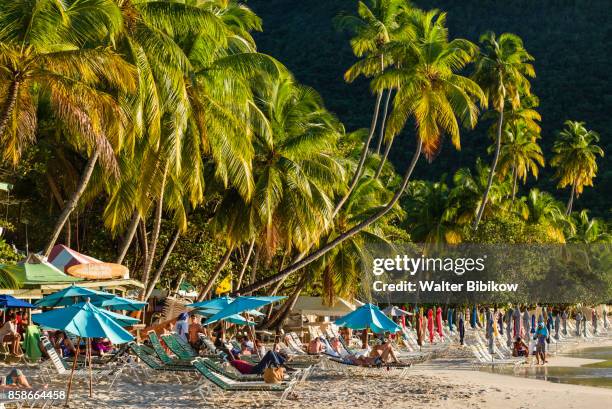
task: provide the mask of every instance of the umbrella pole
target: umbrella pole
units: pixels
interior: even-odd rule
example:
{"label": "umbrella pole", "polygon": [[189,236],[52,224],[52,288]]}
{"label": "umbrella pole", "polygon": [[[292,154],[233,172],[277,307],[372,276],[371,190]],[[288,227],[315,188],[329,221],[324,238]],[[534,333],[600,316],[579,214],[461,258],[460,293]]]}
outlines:
{"label": "umbrella pole", "polygon": [[77,363],[78,356],[80,351],[80,337],[78,337],[77,340],[77,346],[71,371],[71,372],[68,383],[66,397],[66,401],[65,405],[68,406],[68,403],[70,395],[72,384],[73,378]]}
{"label": "umbrella pole", "polygon": [[87,338],[87,345],[89,353],[88,361],[89,365],[89,396],[91,397],[93,396],[92,391],[93,378],[92,361],[92,351],[91,338]]}

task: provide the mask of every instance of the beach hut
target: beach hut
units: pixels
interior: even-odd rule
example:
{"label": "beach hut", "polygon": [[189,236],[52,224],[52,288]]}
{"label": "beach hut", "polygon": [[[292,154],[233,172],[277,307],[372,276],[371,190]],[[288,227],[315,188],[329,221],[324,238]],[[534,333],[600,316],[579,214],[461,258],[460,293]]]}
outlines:
{"label": "beach hut", "polygon": [[36,286],[42,283],[69,283],[81,281],[81,279],[67,275],[48,262],[31,253],[24,261],[14,265],[0,264],[0,270],[12,276],[15,281],[22,287]]}
{"label": "beach hut", "polygon": [[121,279],[129,279],[129,268],[120,264],[104,262],[78,252],[63,245],[59,244],[53,247],[48,257],[48,261],[60,270],[72,276],[87,279],[98,280]]}

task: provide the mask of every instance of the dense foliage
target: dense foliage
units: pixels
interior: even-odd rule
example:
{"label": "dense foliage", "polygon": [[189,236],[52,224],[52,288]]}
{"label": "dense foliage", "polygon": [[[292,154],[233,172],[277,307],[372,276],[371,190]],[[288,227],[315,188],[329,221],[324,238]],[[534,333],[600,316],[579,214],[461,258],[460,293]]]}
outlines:
{"label": "dense foliage", "polygon": [[[476,15],[471,3],[450,12],[417,9],[403,0],[373,0],[365,2],[252,2],[264,17],[266,32],[252,36],[263,27],[260,18],[245,5],[233,0],[121,0],[37,1],[38,13],[31,13],[34,0],[0,0],[0,179],[16,186],[10,193],[0,192],[7,243],[48,254],[54,243],[62,243],[97,257],[126,264],[145,285],[144,298],[158,285],[173,289],[183,278],[196,286],[204,299],[229,272],[243,292],[262,291],[292,295],[269,325],[277,324],[303,290],[332,298],[356,296],[368,243],[391,247],[394,242],[441,243],[522,243],[610,242],[607,220],[591,216],[584,203],[604,215],[609,197],[593,200],[606,176],[606,83],[592,92],[603,105],[577,111],[562,104],[569,98],[580,108],[582,92],[559,92],[556,75],[545,68],[563,61],[541,53],[535,38],[520,31],[531,19],[507,27],[518,34],[488,33],[478,40],[480,32],[506,27]],[[9,246],[0,240],[0,262],[16,259]],[[500,157],[490,166],[494,139]],[[555,166],[557,191],[547,164]],[[499,10],[499,15],[516,16],[512,10]],[[273,56],[259,52],[258,43]],[[508,69],[500,74],[499,61]]]}

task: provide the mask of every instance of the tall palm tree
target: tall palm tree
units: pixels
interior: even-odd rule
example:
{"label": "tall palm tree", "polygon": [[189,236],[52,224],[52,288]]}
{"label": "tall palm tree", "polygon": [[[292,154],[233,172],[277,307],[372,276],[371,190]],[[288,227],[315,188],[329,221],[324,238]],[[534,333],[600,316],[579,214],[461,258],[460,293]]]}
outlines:
{"label": "tall palm tree", "polygon": [[448,34],[445,24],[445,14],[434,10],[429,12],[412,11],[409,21],[417,37],[417,41],[402,41],[391,43],[385,49],[397,63],[396,67],[387,70],[373,81],[374,89],[396,89],[392,113],[390,114],[386,132],[393,136],[399,133],[409,118],[414,119],[416,126],[416,149],[400,183],[392,198],[383,206],[378,207],[372,214],[355,225],[345,230],[332,240],[322,245],[305,257],[283,269],[279,272],[241,290],[245,293],[250,292],[283,279],[327,253],[341,243],[357,234],[390,212],[404,192],[421,153],[431,160],[440,148],[443,134],[448,134],[456,147],[460,147],[459,122],[469,127],[475,126],[478,116],[478,110],[475,100],[479,100],[483,105],[486,101],[486,96],[475,82],[458,74],[475,56],[476,48],[470,41],[457,39],[448,42]]}
{"label": "tall palm tree", "polygon": [[[68,1],[64,2],[20,0],[0,4],[0,26],[5,27],[0,34],[0,88],[5,96],[0,113],[0,144],[4,158],[16,163],[25,147],[34,141],[37,127],[37,110],[40,105],[48,106],[51,114],[65,134],[71,135],[79,150],[86,151],[89,158],[76,188],[64,205],[44,252],[48,254],[88,183],[98,159],[107,169],[116,174],[115,150],[121,146],[126,124],[126,115],[112,93],[126,93],[135,90],[136,80],[131,66],[110,49],[96,46],[102,38],[117,31],[121,17],[115,5],[107,0]],[[94,45],[89,48],[83,47],[84,43]]]}
{"label": "tall palm tree", "polygon": [[[333,208],[333,197],[345,179],[342,163],[336,157],[336,145],[343,132],[342,126],[323,106],[320,96],[310,88],[298,85],[290,78],[264,76],[255,89],[259,108],[268,120],[269,128],[257,133],[253,141],[255,150],[254,166],[255,188],[251,201],[242,200],[232,191],[227,192],[215,217],[217,233],[232,245],[256,239],[268,260],[280,246],[285,253],[304,252],[317,242],[328,226]],[[204,298],[217,277],[213,274],[200,295]]]}
{"label": "tall palm tree", "polygon": [[551,160],[551,165],[556,168],[555,178],[559,180],[557,186],[562,189],[567,186],[571,186],[571,192],[567,204],[565,213],[567,215],[571,214],[574,198],[574,196],[579,196],[582,192],[585,186],[593,186],[593,178],[596,176],[598,168],[597,163],[597,156],[604,156],[603,149],[594,143],[599,142],[599,136],[596,132],[586,129],[584,122],[570,121],[569,120],[564,123],[565,127],[559,134],[553,146],[554,157]]}
{"label": "tall palm tree", "polygon": [[[359,0],[358,5],[357,16],[340,14],[336,20],[340,27],[348,28],[354,33],[354,37],[350,41],[354,54],[361,59],[347,70],[344,77],[347,82],[352,82],[361,75],[368,77],[375,77],[383,72],[389,63],[383,50],[384,46],[402,35],[406,25],[401,24],[400,16],[412,8],[407,0],[370,0],[366,3]],[[334,210],[334,216],[338,213],[352,191],[356,186],[362,173],[372,139],[376,130],[384,88],[376,91],[376,98],[374,110],[368,134],[364,143],[358,163],[348,189],[337,204]],[[377,153],[379,153],[384,134],[385,122],[392,93],[391,89],[387,93],[383,115],[381,119],[381,128]]]}
{"label": "tall palm tree", "polygon": [[525,183],[529,172],[537,179],[540,166],[544,166],[544,159],[541,148],[537,142],[539,135],[531,132],[527,126],[521,122],[512,123],[505,129],[504,134],[505,138],[503,139],[499,155],[498,174],[500,178],[505,178],[510,172],[512,181],[512,201],[514,201],[516,193],[517,181],[520,178]]}
{"label": "tall palm tree", "polygon": [[530,95],[530,85],[528,77],[535,77],[535,71],[530,62],[534,59],[524,48],[522,40],[516,35],[509,33],[502,33],[498,39],[493,32],[486,32],[480,39],[482,48],[477,61],[473,78],[483,89],[493,110],[497,112],[498,117],[497,122],[496,145],[487,188],[484,193],[481,205],[473,224],[473,229],[477,229],[487,203],[489,193],[497,167],[501,145],[503,130],[505,106],[507,102],[514,110],[520,107],[522,97]]}

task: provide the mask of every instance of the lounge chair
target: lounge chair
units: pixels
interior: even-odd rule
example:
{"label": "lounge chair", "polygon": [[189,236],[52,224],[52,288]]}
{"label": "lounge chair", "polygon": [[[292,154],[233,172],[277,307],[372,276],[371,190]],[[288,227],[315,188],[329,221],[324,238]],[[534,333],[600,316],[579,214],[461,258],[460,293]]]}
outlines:
{"label": "lounge chair", "polygon": [[[61,358],[47,337],[41,337],[41,342],[45,351],[54,370],[53,376],[51,376],[51,371],[43,366],[43,378],[46,374],[50,383],[58,375],[64,377],[69,377],[72,371],[72,364],[65,361]],[[97,380],[113,375],[113,376],[110,386],[111,387],[124,368],[119,364],[117,368],[101,369],[92,369],[91,372],[92,376]],[[74,372],[74,378],[88,378],[90,375],[90,369],[87,367],[78,365]]]}
{"label": "lounge chair", "polygon": [[160,336],[161,338],[169,349],[176,355],[179,359],[187,361],[192,359],[198,356],[191,348],[188,344],[189,350],[184,345],[183,346],[179,340],[184,341],[179,335],[175,333],[171,333]]}
{"label": "lounge chair", "polygon": [[204,378],[204,382],[196,387],[196,391],[201,394],[204,399],[208,398],[204,391],[205,389],[212,393],[214,392],[212,385],[223,392],[238,392],[242,391],[249,392],[249,396],[257,403],[259,395],[270,396],[271,393],[281,393],[279,402],[283,401],[293,389],[298,381],[297,377],[289,382],[276,384],[269,384],[262,382],[237,382],[213,371],[203,362],[203,358],[197,358],[192,361],[192,364],[197,371]]}
{"label": "lounge chair", "polygon": [[241,374],[235,371],[228,370],[221,364],[212,359],[203,357],[199,361],[203,363],[212,371],[235,381],[241,382],[250,381],[262,381],[263,377],[257,374],[247,375]]}
{"label": "lounge chair", "polygon": [[157,334],[153,331],[149,331],[148,336],[150,342],[152,347],[156,354],[163,364],[170,366],[181,367],[186,369],[183,370],[190,370],[190,360],[175,359],[169,356],[163,347],[161,343]]}

